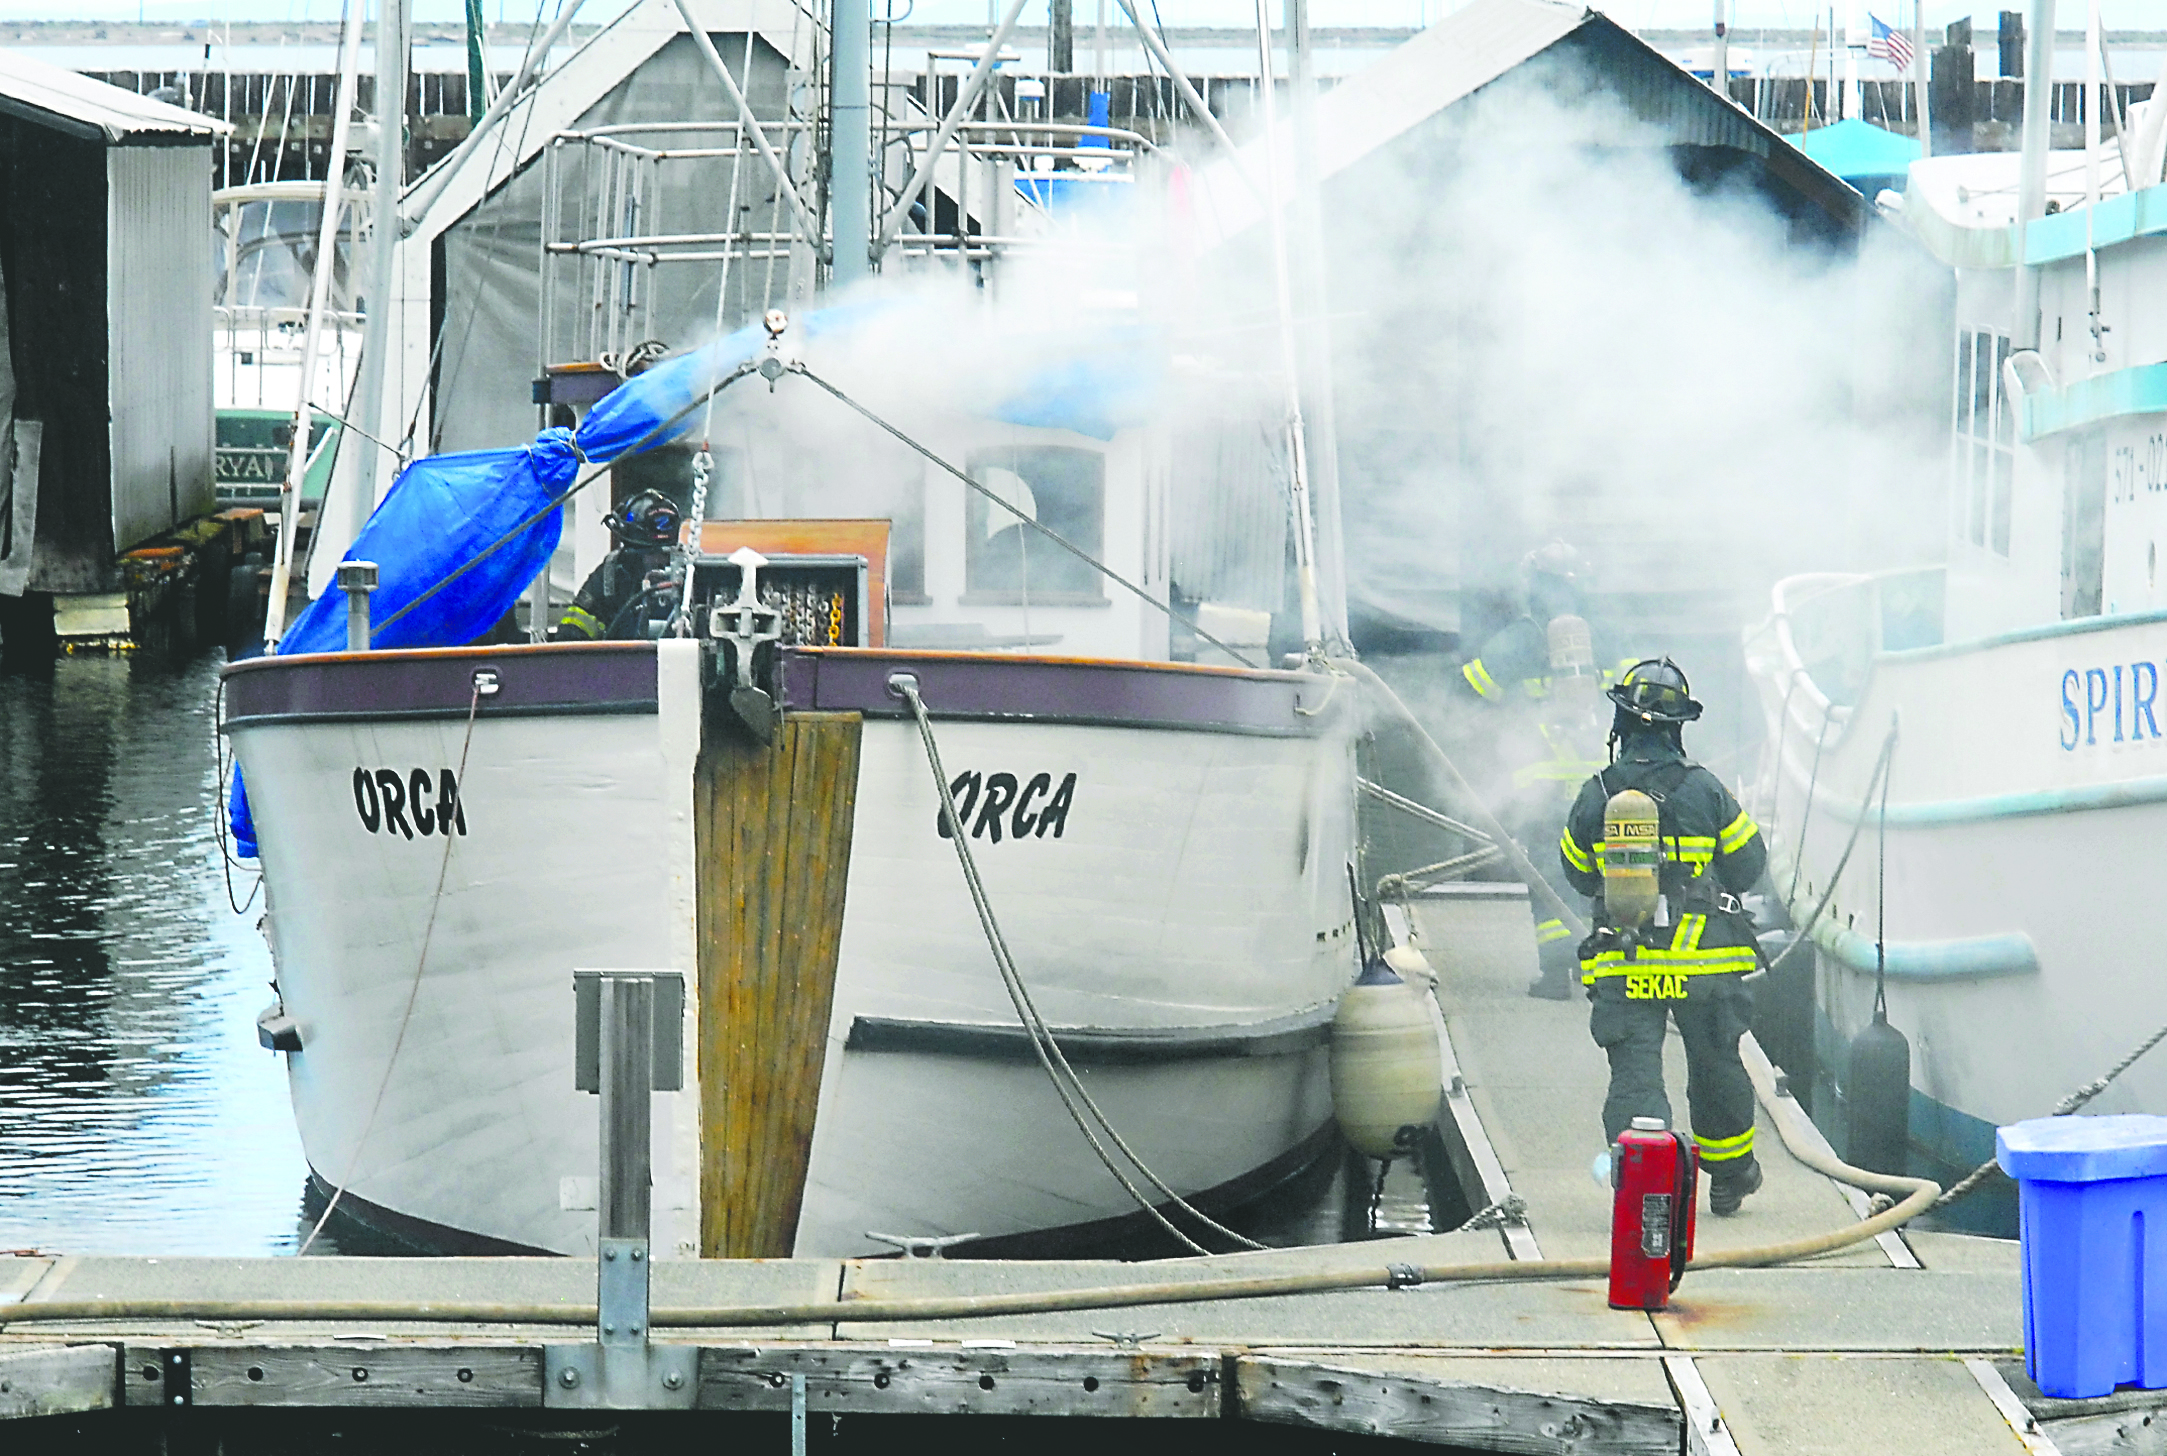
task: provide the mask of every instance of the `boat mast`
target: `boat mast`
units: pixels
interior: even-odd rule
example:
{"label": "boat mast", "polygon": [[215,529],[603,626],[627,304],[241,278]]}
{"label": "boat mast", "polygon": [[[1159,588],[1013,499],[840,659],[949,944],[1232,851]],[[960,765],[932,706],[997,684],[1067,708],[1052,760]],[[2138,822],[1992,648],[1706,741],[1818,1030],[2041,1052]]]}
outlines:
{"label": "boat mast", "polygon": [[312,405],[322,324],[333,274],[343,201],[343,178],[355,93],[364,0],[349,0],[343,22],[334,118],[318,234],[318,247],[312,277],[298,388],[286,471],[280,498],[280,522],[264,636],[267,649],[282,637],[314,413]]}
{"label": "boat mast", "polygon": [[2055,0],[2030,0],[2026,39],[2025,91],[2016,229],[2016,297],[2011,329],[2013,350],[2038,350],[2041,336],[2039,268],[2026,262],[2026,233],[2031,222],[2045,215],[2046,172],[2053,89]]}
{"label": "boat mast", "polygon": [[397,448],[401,431],[387,427],[383,415],[388,351],[391,339],[396,252],[401,230],[399,201],[404,169],[404,104],[406,88],[407,0],[379,0],[375,84],[375,108],[378,131],[375,181],[372,193],[372,234],[363,346],[353,420],[377,439],[362,441],[349,507],[349,541],[358,537],[377,503],[381,455],[386,448]]}
{"label": "boat mast", "polygon": [[1315,448],[1310,454],[1320,617],[1324,639],[1336,648],[1347,649],[1347,590],[1336,417],[1336,401],[1329,321],[1329,293],[1321,217],[1321,195],[1315,146],[1315,105],[1317,94],[1310,37],[1309,0],[1284,0],[1294,178],[1295,269],[1306,305],[1299,339],[1308,435]]}
{"label": "boat mast", "polygon": [[[2105,358],[2098,261],[2094,228],[2101,195],[2100,169],[2103,41],[2098,0],[2091,0],[2087,7],[2085,92],[2084,97],[2086,216],[2086,271],[2089,341],[2087,373],[2096,373]],[[2126,159],[2126,142],[2117,139]]]}
{"label": "boat mast", "polygon": [[829,280],[831,289],[839,292],[866,278],[871,273],[870,44],[870,6],[867,0],[834,0],[831,21],[831,98],[829,215],[832,235]]}
{"label": "boat mast", "polygon": [[1300,611],[1305,648],[1312,659],[1322,655],[1324,646],[1315,558],[1315,527],[1310,495],[1306,432],[1302,404],[1282,191],[1277,152],[1278,145],[1268,0],[1254,0],[1260,70],[1261,142],[1266,178],[1266,210],[1272,260],[1281,370],[1284,382],[1285,429]]}

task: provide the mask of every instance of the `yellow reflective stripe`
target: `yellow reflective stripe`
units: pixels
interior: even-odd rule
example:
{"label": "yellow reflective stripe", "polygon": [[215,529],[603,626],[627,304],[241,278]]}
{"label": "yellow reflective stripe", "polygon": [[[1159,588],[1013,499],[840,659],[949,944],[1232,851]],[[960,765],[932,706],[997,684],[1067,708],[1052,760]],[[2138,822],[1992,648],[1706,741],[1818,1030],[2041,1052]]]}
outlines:
{"label": "yellow reflective stripe", "polygon": [[1736,1160],[1753,1154],[1754,1130],[1750,1128],[1746,1132],[1731,1138],[1711,1139],[1694,1136],[1694,1142],[1699,1149],[1703,1164]]}
{"label": "yellow reflective stripe", "polygon": [[1700,947],[1699,943],[1706,926],[1707,917],[1703,914],[1687,914],[1681,917],[1672,945],[1673,951],[1697,951]]}
{"label": "yellow reflective stripe", "polygon": [[575,605],[566,611],[559,624],[559,630],[571,629],[590,639],[599,638],[607,629],[606,624],[594,615]]}
{"label": "yellow reflective stripe", "polygon": [[1502,700],[1503,694],[1481,661],[1478,657],[1464,665],[1462,669],[1463,676],[1473,689],[1483,698],[1493,700]]}
{"label": "yellow reflective stripe", "polygon": [[1560,841],[1560,850],[1566,861],[1576,869],[1588,873],[1594,873],[1594,862],[1590,855],[1578,846],[1568,825],[1562,833]]}
{"label": "yellow reflective stripe", "polygon": [[1737,817],[1718,835],[1718,845],[1721,852],[1726,854],[1735,852],[1741,848],[1758,833],[1757,826],[1748,813],[1741,809]]}
{"label": "yellow reflective stripe", "polygon": [[1713,850],[1718,846],[1718,838],[1714,836],[1679,835],[1669,837],[1664,841],[1682,849]]}
{"label": "yellow reflective stripe", "polygon": [[1553,918],[1542,921],[1536,928],[1536,938],[1538,945],[1565,939],[1570,934],[1567,928],[1560,920]]}
{"label": "yellow reflective stripe", "polygon": [[1599,761],[1585,760],[1545,759],[1514,771],[1515,787],[1525,787],[1532,783],[1545,781],[1566,782],[1580,782],[1607,766]]}
{"label": "yellow reflective stripe", "polygon": [[1621,949],[1602,950],[1592,961],[1582,961],[1584,978],[1619,976],[1641,969],[1655,969],[1683,975],[1706,975],[1750,972],[1755,965],[1752,949],[1725,947],[1679,950],[1656,947],[1641,947],[1635,960],[1628,961]]}

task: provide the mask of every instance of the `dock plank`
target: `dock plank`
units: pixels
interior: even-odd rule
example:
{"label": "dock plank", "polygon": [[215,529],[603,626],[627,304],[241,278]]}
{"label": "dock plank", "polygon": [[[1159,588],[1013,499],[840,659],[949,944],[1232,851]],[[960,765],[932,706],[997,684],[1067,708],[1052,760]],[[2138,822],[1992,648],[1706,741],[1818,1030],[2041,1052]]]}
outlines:
{"label": "dock plank", "polygon": [[1682,1421],[1657,1364],[1651,1360],[1482,1358],[1457,1360],[1402,1356],[1389,1365],[1364,1357],[1302,1358],[1286,1354],[1244,1355],[1234,1360],[1240,1414],[1247,1419],[1480,1450],[1555,1456],[1600,1452],[1608,1456],[1674,1456],[1682,1444]]}
{"label": "dock plank", "polygon": [[14,1303],[24,1299],[52,1267],[56,1260],[49,1257],[33,1255],[0,1257],[0,1304]]}
{"label": "dock plank", "polygon": [[[2023,1456],[2024,1445],[1959,1360],[1952,1357],[1922,1358],[1772,1353],[1703,1355],[1695,1361],[1743,1456],[1931,1456]],[[1880,1275],[1885,1283],[1918,1275]]]}
{"label": "dock plank", "polygon": [[402,1343],[372,1347],[320,1345],[198,1346],[191,1351],[191,1404],[198,1406],[295,1406],[359,1408],[539,1408],[542,1404],[543,1361],[539,1347],[466,1344],[435,1346]]}
{"label": "dock plank", "polygon": [[118,1399],[118,1349],[108,1343],[0,1350],[0,1420],[90,1412],[114,1407]]}
{"label": "dock plank", "polygon": [[935,1348],[855,1345],[706,1348],[700,1354],[698,1407],[708,1410],[787,1411],[791,1405],[790,1376],[805,1376],[807,1411],[827,1413],[1192,1418],[1221,1415],[1221,1358],[1216,1351],[1149,1349],[948,1346]]}
{"label": "dock plank", "polygon": [[1666,1346],[1683,1350],[1751,1350],[2005,1353],[2022,1347],[2020,1283],[2018,1273],[1854,1268],[1789,1267],[1764,1269],[1690,1271],[1667,1309],[1649,1316]]}

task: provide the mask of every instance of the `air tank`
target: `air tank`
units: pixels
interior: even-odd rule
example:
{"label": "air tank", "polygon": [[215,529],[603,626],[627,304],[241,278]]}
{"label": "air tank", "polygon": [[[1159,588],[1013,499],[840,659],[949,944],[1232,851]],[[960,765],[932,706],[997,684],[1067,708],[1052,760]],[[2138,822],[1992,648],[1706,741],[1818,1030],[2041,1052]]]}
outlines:
{"label": "air tank", "polygon": [[1369,959],[1360,978],[1342,996],[1331,1028],[1330,1077],[1335,1115],[1349,1144],[1371,1158],[1389,1158],[1410,1153],[1421,1133],[1436,1117],[1443,1079],[1443,1055],[1425,990],[1416,990],[1380,957]]}

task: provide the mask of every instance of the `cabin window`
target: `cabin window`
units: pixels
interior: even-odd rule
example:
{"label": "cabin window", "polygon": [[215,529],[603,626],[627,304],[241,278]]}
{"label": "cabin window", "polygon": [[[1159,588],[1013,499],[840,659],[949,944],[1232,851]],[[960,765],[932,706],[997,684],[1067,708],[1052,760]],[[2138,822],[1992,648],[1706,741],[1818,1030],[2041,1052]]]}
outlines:
{"label": "cabin window", "polygon": [[1104,458],[1099,452],[1067,447],[1006,447],[974,453],[968,459],[968,473],[1011,509],[996,504],[978,491],[970,492],[966,506],[966,598],[988,603],[1041,602],[1052,604],[1097,604],[1104,600],[1098,571],[1018,519],[1019,513],[1095,557],[1101,555],[1104,523]]}
{"label": "cabin window", "polygon": [[1953,530],[1961,539],[2005,557],[2010,552],[2014,451],[2013,410],[2002,396],[2002,365],[2011,351],[2008,337],[1988,331],[1967,329],[1958,334],[1953,411],[1954,476],[1955,480]]}

